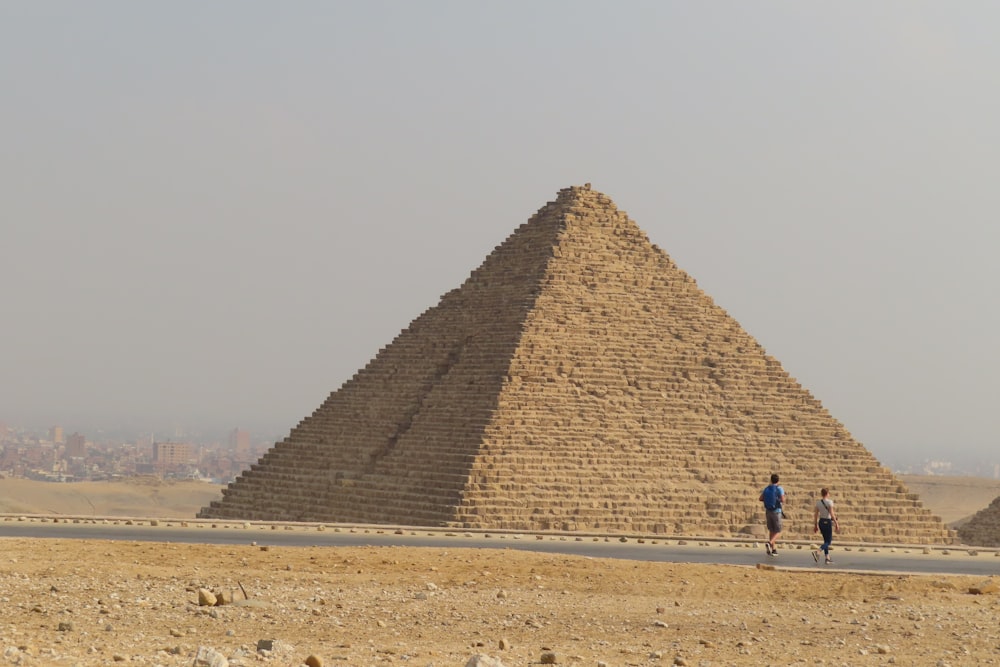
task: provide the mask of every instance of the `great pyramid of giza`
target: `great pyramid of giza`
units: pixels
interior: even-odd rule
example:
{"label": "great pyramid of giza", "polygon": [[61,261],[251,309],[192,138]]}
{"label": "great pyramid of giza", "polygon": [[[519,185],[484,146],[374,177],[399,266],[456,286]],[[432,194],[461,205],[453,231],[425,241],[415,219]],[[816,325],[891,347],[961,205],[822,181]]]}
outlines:
{"label": "great pyramid of giza", "polygon": [[830,487],[844,528],[840,540],[906,543],[948,543],[955,536],[757,343],[609,199],[588,186],[567,188],[511,234],[462,284],[417,318],[309,416],[223,491],[222,499],[201,510],[200,518],[304,521],[468,528],[719,536],[751,535],[763,528],[763,512],[757,497],[773,471],[780,474],[788,495],[786,537],[811,536],[813,504],[821,486]]}
{"label": "great pyramid of giza", "polygon": [[989,547],[1000,547],[1000,497],[996,497],[989,505],[978,512],[970,519],[958,528],[957,534],[962,543],[970,545]]}

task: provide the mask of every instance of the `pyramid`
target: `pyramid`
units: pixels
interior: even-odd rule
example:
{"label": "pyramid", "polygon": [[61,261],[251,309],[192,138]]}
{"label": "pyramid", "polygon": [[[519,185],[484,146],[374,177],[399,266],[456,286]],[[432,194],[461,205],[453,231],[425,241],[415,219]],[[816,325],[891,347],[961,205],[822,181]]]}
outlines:
{"label": "pyramid", "polygon": [[1000,547],[1000,496],[992,501],[990,505],[973,515],[971,519],[959,527],[957,533],[958,537],[964,544],[987,547]]}
{"label": "pyramid", "polygon": [[199,511],[201,518],[382,524],[506,530],[728,536],[760,534],[765,519],[757,495],[776,471],[788,493],[786,537],[812,537],[812,508],[821,486],[830,487],[842,519],[842,540],[903,543],[949,543],[955,536],[759,345],[606,196],[587,186],[565,188],[490,253],[461,286],[443,295],[258,461],[224,489],[222,498]]}

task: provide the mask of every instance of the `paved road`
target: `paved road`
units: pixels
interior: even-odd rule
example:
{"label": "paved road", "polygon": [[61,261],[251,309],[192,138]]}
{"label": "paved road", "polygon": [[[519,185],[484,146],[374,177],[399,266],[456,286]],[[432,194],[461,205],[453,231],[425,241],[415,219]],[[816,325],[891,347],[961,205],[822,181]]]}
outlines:
{"label": "paved road", "polygon": [[298,547],[309,546],[408,546],[434,548],[495,548],[632,560],[754,566],[760,563],[792,568],[825,568],[861,572],[969,574],[991,576],[1000,574],[1000,549],[941,548],[835,545],[833,566],[816,565],[806,544],[786,544],[775,559],[766,555],[762,543],[688,539],[647,539],[607,537],[449,531],[433,529],[295,524],[253,524],[163,520],[88,519],[21,517],[0,517],[0,537],[88,539],[211,544],[236,544]]}

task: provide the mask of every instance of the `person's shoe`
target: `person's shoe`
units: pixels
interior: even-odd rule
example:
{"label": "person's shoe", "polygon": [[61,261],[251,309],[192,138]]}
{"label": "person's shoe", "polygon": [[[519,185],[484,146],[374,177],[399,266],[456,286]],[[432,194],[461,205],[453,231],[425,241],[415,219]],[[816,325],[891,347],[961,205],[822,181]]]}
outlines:
{"label": "person's shoe", "polygon": [[825,559],[825,564],[829,564],[833,563],[833,559],[828,556]]}
{"label": "person's shoe", "polygon": [[777,557],[778,555],[776,546],[771,545],[770,555],[773,557]]}
{"label": "person's shoe", "polygon": [[772,555],[772,547],[769,541],[765,543],[765,548],[766,552],[768,555]]}
{"label": "person's shoe", "polygon": [[819,550],[815,550],[811,552],[814,559],[814,560],[817,564],[819,561]]}

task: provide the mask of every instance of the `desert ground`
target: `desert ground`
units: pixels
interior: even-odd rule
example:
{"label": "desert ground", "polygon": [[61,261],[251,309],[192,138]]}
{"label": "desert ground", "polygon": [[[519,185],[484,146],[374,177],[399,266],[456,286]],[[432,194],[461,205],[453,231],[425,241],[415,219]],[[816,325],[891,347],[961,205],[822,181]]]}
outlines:
{"label": "desert ground", "polygon": [[124,516],[158,518],[172,517],[193,518],[200,509],[221,495],[222,486],[193,480],[165,480],[152,477],[129,478],[122,481],[102,482],[55,483],[5,477],[0,479],[0,514],[32,514],[44,516]]}
{"label": "desert ground", "polygon": [[927,476],[903,475],[899,479],[913,492],[918,494],[923,504],[951,527],[956,527],[969,520],[975,513],[989,505],[996,497],[1000,496],[1000,480],[996,479],[964,476]]}
{"label": "desert ground", "polygon": [[[235,547],[141,542],[1,538],[0,581],[0,665],[297,665],[461,667],[479,654],[507,667],[541,664],[620,667],[638,665],[953,665],[1000,664],[1000,577],[847,573],[820,565],[806,570],[782,569],[779,559],[762,558],[758,567],[694,565],[587,558],[499,549],[351,547],[269,547],[251,540]],[[142,493],[155,495],[163,516],[192,516],[205,500],[195,500],[191,489],[148,483]],[[49,517],[27,520],[72,521],[59,515],[76,515],[44,493]],[[86,509],[106,507],[95,489],[86,489]],[[0,480],[0,499],[11,504],[9,480]],[[966,516],[977,510],[952,499],[953,511]],[[195,509],[170,511],[175,490],[181,506]],[[0,521],[26,520],[7,511]],[[209,591],[226,604],[210,605]],[[38,507],[22,498],[21,508]]]}

